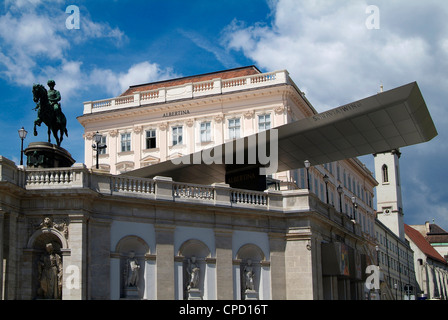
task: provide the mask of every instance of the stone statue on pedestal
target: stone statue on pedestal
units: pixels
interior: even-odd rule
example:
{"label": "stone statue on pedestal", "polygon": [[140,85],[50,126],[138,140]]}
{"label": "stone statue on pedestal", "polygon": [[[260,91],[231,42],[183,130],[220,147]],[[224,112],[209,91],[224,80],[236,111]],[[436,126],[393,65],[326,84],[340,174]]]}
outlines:
{"label": "stone statue on pedestal", "polygon": [[47,242],[46,247],[46,252],[43,254],[38,262],[38,276],[40,287],[38,290],[38,295],[45,299],[60,299],[62,296],[62,261],[61,256],[54,252],[53,244]]}
{"label": "stone statue on pedestal", "polygon": [[135,257],[135,253],[134,251],[130,251],[129,256],[126,263],[127,267],[127,277],[126,286],[131,287],[138,287],[139,273],[140,266],[137,259]]}
{"label": "stone statue on pedestal", "polygon": [[197,257],[193,256],[188,261],[188,262],[187,272],[189,276],[189,281],[187,285],[187,290],[194,289],[192,288],[197,289],[199,285],[200,273],[200,268],[198,264],[196,262],[196,258]]}
{"label": "stone statue on pedestal", "polygon": [[255,274],[252,266],[252,262],[250,259],[246,261],[248,262],[244,268],[244,289],[247,290],[254,290],[254,278]]}

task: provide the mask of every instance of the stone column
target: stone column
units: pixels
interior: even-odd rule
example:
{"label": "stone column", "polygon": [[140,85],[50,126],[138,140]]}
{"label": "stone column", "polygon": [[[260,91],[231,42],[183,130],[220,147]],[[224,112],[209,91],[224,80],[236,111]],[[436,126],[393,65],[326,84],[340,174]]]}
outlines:
{"label": "stone column", "polygon": [[[62,298],[64,300],[83,300],[87,299],[87,220],[87,216],[81,213],[69,215],[69,221],[68,230],[69,237],[68,241],[70,250],[70,255],[64,256],[63,259],[64,273],[63,277]],[[71,276],[70,281],[67,281],[67,276]]]}
{"label": "stone column", "polygon": [[174,226],[164,225],[155,225],[156,241],[156,263],[157,281],[156,279],[157,287],[157,299],[162,300],[172,300],[175,298],[174,281]]}
{"label": "stone column", "polygon": [[286,243],[285,238],[285,234],[281,233],[269,233],[270,257],[270,262],[271,284],[271,298],[274,300],[286,300],[286,278],[285,274],[286,270],[285,263],[285,249]]}
{"label": "stone column", "polygon": [[146,254],[145,257],[145,273],[144,277],[145,281],[145,289],[143,297],[143,299],[148,300],[156,300],[156,265],[156,256],[154,255]]}
{"label": "stone column", "polygon": [[87,248],[88,252],[87,258],[89,262],[88,263],[87,273],[88,279],[88,299],[99,299],[103,300],[109,298],[111,289],[109,285],[111,276],[109,262],[110,264],[110,229],[111,221],[107,219],[90,218],[88,222],[88,244]]}
{"label": "stone column", "polygon": [[232,268],[232,230],[215,230],[216,259],[216,268],[217,300],[228,300],[234,298],[233,287],[233,281],[234,283]]}
{"label": "stone column", "polygon": [[120,298],[120,254],[118,253],[111,253],[110,258],[110,285],[109,283],[110,289],[110,299],[113,300],[119,300]]}
{"label": "stone column", "polygon": [[6,218],[4,222],[4,227],[8,229],[9,239],[4,238],[4,244],[6,243],[7,252],[3,253],[4,257],[2,258],[6,259],[6,265],[4,266],[5,288],[3,296],[3,299],[8,300],[12,300],[17,299],[18,294],[17,289],[19,287],[17,281],[19,280],[18,273],[20,269],[17,264],[18,264],[18,258],[19,256],[17,247],[18,239],[17,225],[17,221],[18,213],[9,213]]}
{"label": "stone column", "polygon": [[315,280],[315,275],[313,274],[312,261],[312,252],[309,248],[311,237],[308,228],[290,228],[290,232],[287,234],[287,238],[285,252],[285,263],[286,285],[286,298],[290,300],[310,300],[314,299],[314,290],[313,283]]}

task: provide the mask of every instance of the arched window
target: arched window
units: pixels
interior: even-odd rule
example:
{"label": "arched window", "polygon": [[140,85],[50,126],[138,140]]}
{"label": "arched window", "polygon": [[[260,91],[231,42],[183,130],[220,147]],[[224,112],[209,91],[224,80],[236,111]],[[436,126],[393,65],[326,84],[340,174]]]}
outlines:
{"label": "arched window", "polygon": [[382,167],[382,173],[383,179],[383,183],[388,182],[389,182],[388,177],[388,169],[387,165],[384,164]]}

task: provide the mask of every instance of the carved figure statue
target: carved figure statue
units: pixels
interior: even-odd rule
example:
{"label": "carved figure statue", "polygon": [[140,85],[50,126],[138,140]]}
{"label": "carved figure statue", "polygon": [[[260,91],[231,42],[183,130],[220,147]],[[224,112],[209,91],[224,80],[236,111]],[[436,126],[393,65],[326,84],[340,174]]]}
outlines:
{"label": "carved figure statue", "polygon": [[[54,89],[55,84],[55,80],[49,80],[47,84],[50,88],[49,92],[40,84],[34,84],[32,89],[33,95],[33,99],[36,104],[35,110],[37,110],[37,118],[34,122],[34,135],[37,136],[36,126],[40,126],[42,122],[46,124],[48,128],[48,142],[51,143],[50,133],[52,132],[56,140],[57,145],[60,146],[64,135],[69,136],[66,127],[66,117],[62,112],[60,103],[61,97],[59,91]],[[58,132],[60,132],[60,136],[58,136]]]}
{"label": "carved figure statue", "polygon": [[138,261],[135,257],[135,253],[134,251],[130,251],[129,256],[127,260],[127,275],[128,273],[126,285],[129,287],[137,287],[139,278],[139,274],[140,264],[139,266]]}
{"label": "carved figure statue", "polygon": [[46,251],[41,257],[38,263],[38,274],[40,287],[39,290],[39,295],[46,299],[60,299],[62,295],[62,260],[60,256],[56,253],[54,251],[53,245],[50,243],[46,243]]}
{"label": "carved figure statue", "polygon": [[255,274],[252,265],[252,261],[249,259],[248,258],[246,266],[244,268],[244,278],[245,290],[254,290],[254,280]]}
{"label": "carved figure statue", "polygon": [[200,276],[200,268],[198,264],[196,262],[196,258],[197,257],[193,256],[188,261],[187,273],[189,274],[189,281],[187,286],[187,290],[189,290],[193,288],[198,288]]}

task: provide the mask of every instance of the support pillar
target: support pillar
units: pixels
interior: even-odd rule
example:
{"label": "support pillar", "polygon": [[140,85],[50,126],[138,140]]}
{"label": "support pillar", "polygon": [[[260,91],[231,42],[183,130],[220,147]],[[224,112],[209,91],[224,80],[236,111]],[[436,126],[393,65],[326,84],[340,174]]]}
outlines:
{"label": "support pillar", "polygon": [[68,230],[69,237],[68,241],[70,250],[70,254],[63,254],[63,263],[64,271],[63,276],[62,299],[65,300],[87,300],[87,217],[83,214],[75,214],[69,216],[69,232]]}
{"label": "support pillar", "polygon": [[217,300],[230,300],[234,298],[233,286],[234,278],[233,280],[232,263],[232,230],[215,230],[216,258],[216,268]]}
{"label": "support pillar", "polygon": [[157,291],[157,299],[162,300],[173,300],[175,297],[175,292],[174,288],[175,284],[174,277],[174,232],[175,226],[155,225],[156,241],[156,257]]}

